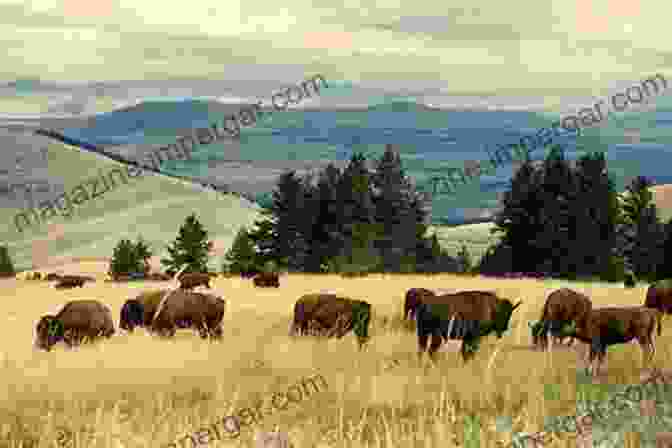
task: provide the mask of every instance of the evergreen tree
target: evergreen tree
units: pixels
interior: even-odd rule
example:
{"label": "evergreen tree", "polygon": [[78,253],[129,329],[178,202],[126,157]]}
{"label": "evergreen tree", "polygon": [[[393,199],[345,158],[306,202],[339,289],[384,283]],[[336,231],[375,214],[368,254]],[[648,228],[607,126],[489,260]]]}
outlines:
{"label": "evergreen tree", "polygon": [[135,245],[129,239],[121,239],[113,250],[113,254],[110,263],[108,273],[114,277],[121,275],[129,275],[129,274],[142,271],[140,268],[140,261],[137,255]]}
{"label": "evergreen tree", "polygon": [[252,239],[249,236],[247,229],[244,227],[239,230],[236,236],[231,247],[225,255],[225,261],[222,271],[237,274],[248,273],[258,271],[256,264],[257,257]]}
{"label": "evergreen tree", "polygon": [[657,280],[672,278],[672,218],[664,225],[663,236],[663,243],[661,252],[661,258],[656,270],[656,276]]}
{"label": "evergreen tree", "polygon": [[0,277],[12,277],[16,274],[14,266],[10,256],[9,251],[7,246],[0,246]]}
{"label": "evergreen tree", "polygon": [[340,181],[341,171],[332,164],[330,164],[320,172],[314,196],[312,208],[314,215],[311,245],[311,255],[308,267],[308,272],[320,272],[324,270],[323,266],[328,266],[330,260],[337,256],[340,249],[338,242],[343,240],[343,236],[339,234],[339,218],[337,210],[337,199],[336,188]]}
{"label": "evergreen tree", "polygon": [[[501,246],[511,248],[511,260],[506,270],[521,272],[534,272],[543,259],[538,252],[539,243],[535,240],[543,230],[543,222],[541,214],[544,205],[541,190],[541,174],[529,160],[523,163],[512,179],[510,189],[504,193],[501,211],[495,215],[495,226],[490,232],[495,233],[502,233]],[[500,256],[494,258],[495,248],[492,253],[481,261],[481,269],[491,270],[504,269],[504,263],[500,261],[494,263],[495,259],[500,260]]]}
{"label": "evergreen tree", "polygon": [[139,271],[137,272],[142,272],[146,275],[150,271],[150,267],[149,260],[153,254],[148,245],[142,238],[143,237],[139,236],[137,241],[134,246],[134,254],[136,259],[139,263]]}
{"label": "evergreen tree", "polygon": [[339,219],[336,235],[340,249],[338,255],[340,260],[347,260],[351,264],[371,267],[372,260],[378,257],[378,251],[374,244],[378,237],[378,228],[375,224],[375,209],[371,187],[370,174],[366,166],[366,160],[362,154],[354,153],[342,174],[336,187],[336,207]]}
{"label": "evergreen tree", "polygon": [[461,248],[457,255],[457,261],[460,267],[461,273],[467,273],[471,272],[472,268],[472,263],[471,256],[465,244],[462,244]]}
{"label": "evergreen tree", "polygon": [[649,188],[654,184],[650,180],[642,176],[638,176],[628,185],[622,201],[623,219],[624,224],[623,229],[625,244],[624,253],[628,265],[638,278],[654,279],[656,275],[655,270],[664,254],[664,230],[658,218],[656,206],[653,202],[653,195]]}
{"label": "evergreen tree", "polygon": [[167,247],[169,254],[168,258],[161,259],[161,263],[167,267],[167,272],[172,273],[176,273],[185,263],[187,267],[184,272],[207,272],[207,265],[210,251],[212,248],[212,242],[207,240],[207,232],[203,227],[194,214],[186,218],[185,223],[180,227],[178,236],[172,244]]}
{"label": "evergreen tree", "polygon": [[617,226],[620,219],[620,206],[613,182],[609,177],[606,165],[606,161],[603,153],[590,153],[583,156],[578,160],[575,172],[577,183],[577,195],[572,206],[572,214],[574,222],[569,237],[572,242],[572,249],[567,255],[577,267],[581,275],[591,277],[601,275],[612,264],[610,260],[613,255],[619,255],[615,249],[618,243],[617,236]]}
{"label": "evergreen tree", "polygon": [[393,150],[392,145],[386,145],[385,151],[376,164],[376,169],[372,177],[373,195],[373,201],[375,209],[375,220],[380,230],[376,244],[383,258],[383,267],[385,271],[398,271],[402,264],[414,264],[418,242],[423,238],[425,233],[423,205],[419,196],[412,186],[404,171],[399,154]]}

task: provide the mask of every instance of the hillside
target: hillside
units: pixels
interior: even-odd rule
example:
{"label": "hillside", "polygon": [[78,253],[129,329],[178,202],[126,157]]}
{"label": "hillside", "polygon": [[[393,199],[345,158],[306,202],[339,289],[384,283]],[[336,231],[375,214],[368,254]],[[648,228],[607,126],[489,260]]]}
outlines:
{"label": "hillside", "polygon": [[[179,227],[190,213],[195,212],[215,243],[217,257],[211,260],[219,266],[219,258],[230,244],[240,226],[250,224],[258,217],[257,206],[236,196],[210,192],[189,183],[161,175],[148,174],[120,184],[117,188],[84,203],[76,209],[70,220],[59,215],[46,224],[27,228],[20,234],[14,224],[14,215],[22,210],[15,207],[4,208],[0,221],[0,241],[7,243],[18,270],[30,268],[33,255],[37,265],[56,264],[79,257],[92,258],[109,257],[115,244],[122,238],[136,238],[139,234],[150,243],[158,258],[165,253],[165,245],[176,237]],[[78,150],[63,144],[50,143],[48,147],[49,155],[49,179],[64,185],[66,191],[70,191],[86,179],[96,176],[100,170],[105,173],[121,164],[95,154]],[[52,191],[49,198],[55,198],[58,194]]]}

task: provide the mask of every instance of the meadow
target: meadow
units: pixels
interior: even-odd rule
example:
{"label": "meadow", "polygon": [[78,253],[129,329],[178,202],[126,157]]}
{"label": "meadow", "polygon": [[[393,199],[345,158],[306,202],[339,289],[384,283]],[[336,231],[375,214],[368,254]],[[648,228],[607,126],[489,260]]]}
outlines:
{"label": "meadow", "polygon": [[[4,307],[5,324],[0,327],[0,447],[165,447],[228,415],[296,384],[302,377],[323,374],[328,387],[264,418],[259,425],[244,427],[236,441],[223,440],[207,446],[250,447],[256,431],[278,428],[288,433],[295,448],[360,447],[510,447],[511,428],[503,430],[498,421],[509,415],[514,431],[542,431],[545,416],[576,414],[577,370],[583,366],[577,349],[558,348],[547,352],[532,351],[528,322],[538,320],[546,295],[563,285],[588,294],[595,305],[641,305],[647,286],[624,290],[622,284],[578,283],[551,280],[499,279],[451,275],[377,275],[349,280],[335,275],[283,275],[280,289],[255,289],[250,280],[219,277],[212,282],[213,292],[228,300],[223,339],[219,344],[203,341],[192,331],[181,329],[173,340],[160,340],[138,329],[133,335],[120,332],[108,340],[70,350],[59,344],[51,353],[33,350],[34,326],[41,315],[57,312],[69,299],[94,297],[111,307],[117,325],[122,302],[142,291],[172,286],[171,282],[137,282],[121,284],[103,282],[105,262],[65,265],[64,271],[93,273],[99,280],[74,290],[55,290],[46,282],[0,279],[0,299]],[[495,291],[498,295],[524,302],[513,315],[509,331],[501,340],[487,336],[473,362],[463,365],[453,341],[442,348],[436,367],[417,360],[416,336],[400,318],[404,294],[411,286],[447,291],[478,289]],[[374,309],[370,332],[372,338],[366,350],[360,353],[351,333],[341,340],[319,340],[311,337],[289,338],[288,332],[294,301],[303,294],[324,291],[369,301]],[[640,347],[634,343],[610,347],[602,382],[613,385],[638,384],[642,366]],[[672,365],[671,325],[665,320],[662,336],[656,339],[655,366]],[[548,446],[576,446],[576,438],[571,435]],[[193,446],[188,438],[180,446]]]}

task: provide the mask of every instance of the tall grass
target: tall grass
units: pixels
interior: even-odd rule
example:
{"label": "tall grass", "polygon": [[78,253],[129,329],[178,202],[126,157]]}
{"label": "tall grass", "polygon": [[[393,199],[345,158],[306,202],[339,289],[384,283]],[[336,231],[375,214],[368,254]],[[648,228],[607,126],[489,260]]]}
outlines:
{"label": "tall grass", "polygon": [[[181,438],[278,392],[283,392],[302,378],[319,372],[327,380],[328,388],[264,417],[260,424],[244,428],[238,440],[217,442],[217,446],[251,446],[256,430],[270,431],[276,425],[288,433],[295,447],[488,447],[503,446],[497,441],[510,442],[512,431],[541,431],[545,416],[574,414],[578,390],[589,395],[591,385],[577,384],[578,355],[572,350],[558,348],[545,352],[531,352],[528,320],[538,320],[544,300],[551,291],[565,285],[587,294],[597,306],[642,304],[645,286],[627,290],[615,285],[455,276],[371,275],[365,278],[345,279],[336,275],[293,275],[281,277],[280,289],[254,289],[251,280],[217,278],[212,284],[214,291],[228,300],[222,343],[207,343],[189,330],[179,331],[173,340],[159,340],[140,330],[132,334],[119,333],[109,340],[71,350],[58,346],[50,354],[32,349],[35,324],[42,314],[57,312],[64,303],[75,298],[97,298],[111,307],[116,319],[123,302],[141,291],[168,287],[160,282],[120,285],[99,281],[74,290],[54,290],[45,282],[0,280],[0,300],[3,305],[5,324],[0,326],[0,447],[162,447]],[[486,338],[474,360],[464,366],[453,342],[445,345],[435,366],[417,358],[416,338],[408,323],[401,320],[403,296],[410,287],[449,290],[481,289],[524,302],[512,317],[510,330],[501,340]],[[331,292],[369,301],[374,307],[370,344],[360,353],[352,334],[338,341],[288,337],[293,302],[304,293]],[[641,361],[639,345],[627,344],[609,348],[606,369],[609,384],[638,383]],[[668,322],[657,342],[656,366],[670,365],[672,357]],[[511,417],[512,427],[503,429],[496,422],[503,416]]]}

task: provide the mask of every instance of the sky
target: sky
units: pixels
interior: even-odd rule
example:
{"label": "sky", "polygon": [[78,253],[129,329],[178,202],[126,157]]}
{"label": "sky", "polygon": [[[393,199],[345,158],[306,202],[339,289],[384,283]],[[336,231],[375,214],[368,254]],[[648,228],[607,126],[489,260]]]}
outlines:
{"label": "sky", "polygon": [[0,49],[4,58],[0,68],[0,79],[37,78],[42,80],[78,82],[188,78],[298,81],[318,73],[329,79],[342,79],[373,86],[390,84],[393,88],[432,89],[448,95],[550,95],[581,95],[612,86],[615,82],[641,80],[659,72],[672,79],[672,41],[664,38],[672,12],[672,3],[658,0],[516,0],[508,3],[489,0],[382,0],[378,1],[284,0],[281,6],[274,2],[202,0],[188,2],[157,0],[0,0]]}

